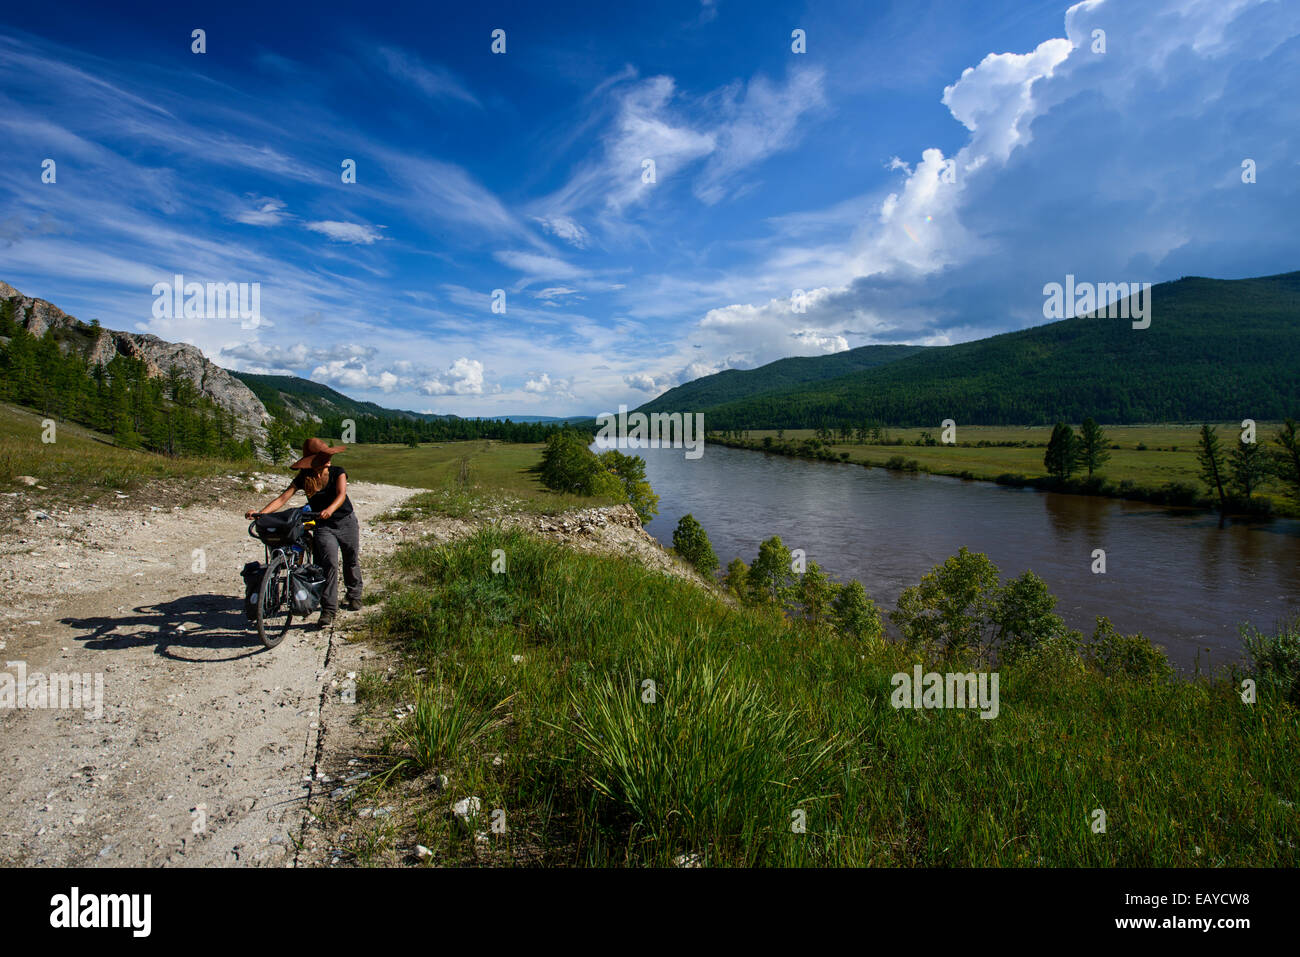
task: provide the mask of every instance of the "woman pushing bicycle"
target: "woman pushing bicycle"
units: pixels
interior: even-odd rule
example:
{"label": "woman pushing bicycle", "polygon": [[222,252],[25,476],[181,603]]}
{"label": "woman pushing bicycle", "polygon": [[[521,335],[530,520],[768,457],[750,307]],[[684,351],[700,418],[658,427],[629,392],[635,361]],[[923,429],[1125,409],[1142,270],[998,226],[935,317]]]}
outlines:
{"label": "woman pushing bicycle", "polygon": [[333,447],[320,438],[308,438],[303,445],[303,457],[290,467],[298,472],[289,487],[259,511],[247,511],[245,518],[251,519],[257,514],[274,512],[285,506],[297,491],[303,491],[315,522],[313,544],[313,561],[324,568],[327,575],[318,624],[322,629],[332,625],[338,606],[340,552],[342,556],[342,574],[346,590],[346,599],[341,606],[349,611],[361,609],[362,578],[359,554],[359,525],[347,492],[346,470],[331,464],[331,456],[345,450],[343,446]]}

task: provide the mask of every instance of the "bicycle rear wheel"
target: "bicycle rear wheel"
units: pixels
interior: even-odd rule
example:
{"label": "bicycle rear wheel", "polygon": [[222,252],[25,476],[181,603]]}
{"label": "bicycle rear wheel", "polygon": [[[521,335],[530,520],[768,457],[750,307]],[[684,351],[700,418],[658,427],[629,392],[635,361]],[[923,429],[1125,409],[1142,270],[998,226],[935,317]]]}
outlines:
{"label": "bicycle rear wheel", "polygon": [[273,648],[281,642],[292,623],[292,609],[289,596],[288,563],[282,552],[273,557],[264,574],[259,594],[257,626],[259,636],[267,648]]}

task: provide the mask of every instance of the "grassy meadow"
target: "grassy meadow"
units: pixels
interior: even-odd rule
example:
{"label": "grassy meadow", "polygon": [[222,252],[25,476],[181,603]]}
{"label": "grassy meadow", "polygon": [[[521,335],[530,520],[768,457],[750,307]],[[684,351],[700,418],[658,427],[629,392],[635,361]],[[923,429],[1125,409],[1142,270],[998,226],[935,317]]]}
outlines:
{"label": "grassy meadow", "polygon": [[[200,497],[204,495],[201,478],[248,470],[250,463],[191,457],[174,457],[117,447],[109,436],[60,420],[56,422],[55,442],[43,442],[42,416],[32,410],[0,402],[0,485],[9,490],[20,487],[28,498],[79,501],[93,501],[114,491],[130,491],[156,479],[190,482]],[[33,476],[43,488],[14,485],[17,475]]]}
{"label": "grassy meadow", "polygon": [[[370,638],[399,653],[397,670],[361,673],[358,700],[375,717],[415,708],[386,730],[371,759],[379,773],[351,802],[356,805],[397,804],[398,812],[381,823],[346,817],[346,852],[354,863],[381,863],[417,842],[433,850],[435,863],[628,865],[1031,866],[1294,866],[1300,862],[1300,773],[1298,712],[1263,684],[1257,704],[1244,705],[1231,679],[1104,676],[1071,649],[1049,647],[1000,670],[1000,713],[988,721],[972,710],[896,710],[891,704],[891,676],[919,663],[918,653],[895,643],[850,641],[759,608],[739,607],[705,588],[652,572],[623,558],[569,550],[516,532],[487,530],[457,544],[405,547],[393,559],[386,602],[369,620]],[[472,796],[482,800],[478,839],[446,814],[449,803]],[[509,558],[505,574],[491,571],[495,548]],[[925,662],[927,670],[970,670],[953,662]],[[1094,832],[1098,809],[1105,814],[1105,833]],[[488,833],[496,811],[507,828]],[[446,774],[445,788],[426,785]]]}
{"label": "grassy meadow", "polygon": [[394,515],[407,518],[418,509],[433,510],[459,518],[489,509],[553,513],[573,508],[615,503],[611,500],[558,493],[543,486],[537,473],[531,470],[540,462],[543,445],[507,443],[492,439],[426,444],[413,448],[403,445],[353,445],[334,462],[346,468],[351,480],[391,484],[428,490],[410,498]]}
{"label": "grassy meadow", "polygon": [[[957,445],[915,445],[927,431],[937,442],[942,429],[887,429],[887,437],[904,444],[859,444],[855,439],[834,441],[832,449],[835,454],[847,453],[849,462],[880,467],[896,456],[915,461],[918,471],[990,481],[1011,473],[1032,481],[1047,477],[1043,459],[1052,427],[957,426]],[[1197,460],[1198,425],[1105,425],[1111,458],[1097,474],[1113,487],[1126,482],[1137,488],[1155,490],[1174,483],[1204,490]],[[1274,481],[1257,494],[1281,514],[1290,514],[1291,508]],[[1240,422],[1215,424],[1224,447],[1229,449],[1240,433]],[[1280,423],[1258,423],[1256,440],[1267,448],[1280,427]],[[784,430],[784,440],[795,442],[815,438],[815,429]],[[776,430],[749,430],[746,444],[761,444],[765,436],[778,442]],[[1027,443],[1027,447],[1008,445],[977,445],[981,443]]]}

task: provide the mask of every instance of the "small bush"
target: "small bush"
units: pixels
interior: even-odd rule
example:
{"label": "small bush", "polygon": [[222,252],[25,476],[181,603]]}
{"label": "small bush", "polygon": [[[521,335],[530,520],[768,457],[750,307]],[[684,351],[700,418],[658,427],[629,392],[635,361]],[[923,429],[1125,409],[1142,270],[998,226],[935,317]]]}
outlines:
{"label": "small bush", "polygon": [[719,561],[703,528],[692,515],[688,514],[681,518],[673,534],[673,548],[679,555],[703,575],[708,576],[718,567]]}
{"label": "small bush", "polygon": [[1107,617],[1102,616],[1097,618],[1096,628],[1091,642],[1086,649],[1088,660],[1104,674],[1110,677],[1124,677],[1141,681],[1154,681],[1166,679],[1172,675],[1173,671],[1164,651],[1139,633],[1127,636],[1118,633]]}
{"label": "small bush", "polygon": [[920,583],[903,591],[890,617],[907,644],[919,650],[959,655],[972,650],[977,652],[989,646],[994,627],[992,620],[998,597],[998,568],[982,553],[973,553],[963,546],[956,555],[952,556],[923,576]]}
{"label": "small bush", "polygon": [[748,580],[749,566],[741,558],[736,557],[728,564],[722,579],[723,588],[734,597],[744,603],[749,603],[749,591]]}
{"label": "small bush", "polygon": [[1259,684],[1274,691],[1292,704],[1300,707],[1300,615],[1279,626],[1276,634],[1266,635],[1247,624],[1241,630],[1243,644],[1252,664],[1254,676]]}
{"label": "small bush", "polygon": [[996,628],[1000,660],[1012,661],[1032,651],[1042,644],[1065,633],[1064,621],[1054,611],[1057,600],[1049,591],[1044,580],[1028,569],[1021,576],[1006,583],[999,592],[992,614],[992,620]]}
{"label": "small bush", "polygon": [[866,594],[861,582],[854,579],[839,589],[832,606],[832,613],[838,632],[847,638],[874,644],[883,640],[884,630],[880,613],[874,602]]}
{"label": "small bush", "polygon": [[1179,505],[1195,505],[1201,497],[1199,489],[1194,485],[1178,482],[1170,482],[1161,487],[1160,494],[1166,504]]}

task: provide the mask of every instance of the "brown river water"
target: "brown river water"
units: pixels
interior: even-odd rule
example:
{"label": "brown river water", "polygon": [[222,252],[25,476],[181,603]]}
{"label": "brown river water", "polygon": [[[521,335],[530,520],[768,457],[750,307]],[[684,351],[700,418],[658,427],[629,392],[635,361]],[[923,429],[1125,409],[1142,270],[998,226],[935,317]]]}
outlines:
{"label": "brown river water", "polygon": [[[989,555],[1005,579],[1032,568],[1058,598],[1057,610],[1071,626],[1091,634],[1096,616],[1106,615],[1122,633],[1141,632],[1166,648],[1171,660],[1183,669],[1219,667],[1242,658],[1239,626],[1248,621],[1264,631],[1300,608],[1300,522],[1282,519],[1221,524],[1216,514],[1093,497],[1055,494],[937,476],[809,461],[709,445],[700,459],[687,460],[682,449],[628,450],[647,459],[647,477],[660,497],[659,514],[646,529],[668,547],[679,517],[689,512],[704,526],[723,566],[736,556],[752,562],[761,540],[777,534],[789,548],[801,548],[837,580],[859,579],[880,607],[891,610],[901,591],[962,546]],[[1092,552],[1105,549],[1107,573],[1094,575]]]}

